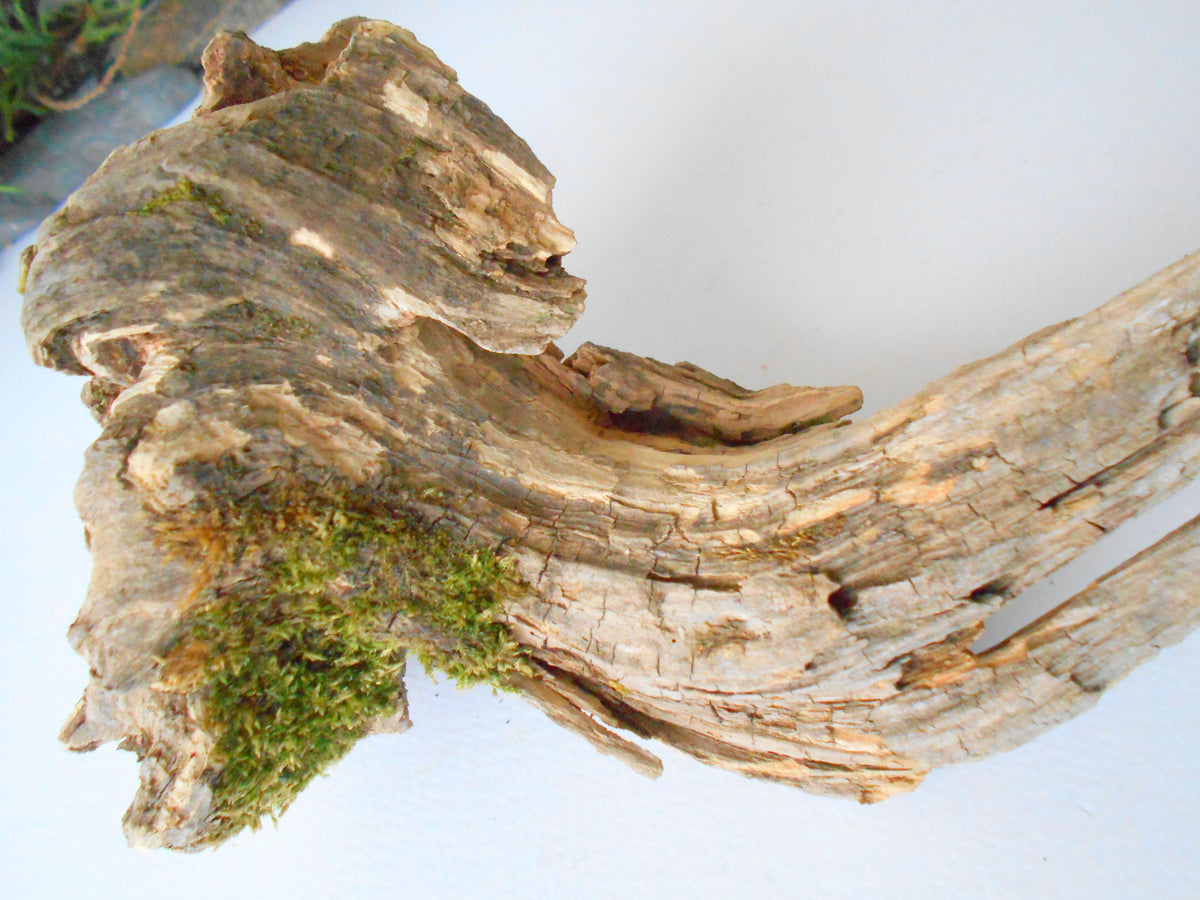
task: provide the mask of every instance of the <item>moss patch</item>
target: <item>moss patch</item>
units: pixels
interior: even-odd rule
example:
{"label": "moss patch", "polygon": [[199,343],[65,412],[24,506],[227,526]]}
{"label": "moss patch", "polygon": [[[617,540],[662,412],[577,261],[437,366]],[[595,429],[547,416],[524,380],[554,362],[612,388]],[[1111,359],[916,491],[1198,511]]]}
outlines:
{"label": "moss patch", "polygon": [[201,205],[215,223],[223,227],[232,227],[253,238],[261,237],[264,229],[259,222],[238,213],[229,208],[217,193],[185,179],[181,179],[167,189],[155,195],[134,212],[139,215],[150,215],[181,203],[193,203]]}
{"label": "moss patch", "polygon": [[521,589],[508,560],[423,521],[403,509],[385,508],[363,492],[333,487],[311,490],[271,486],[237,502],[209,508],[187,526],[166,531],[167,538],[200,553],[216,591],[189,614],[179,641],[163,663],[165,679],[177,689],[200,691],[207,726],[215,736],[211,842],[217,843],[245,827],[257,828],[264,816],[278,817],[315,776],[348,752],[374,718],[391,714],[399,701],[405,654],[411,651],[427,668],[443,670],[463,686],[486,684],[505,689],[512,673],[530,671],[527,654],[497,617],[504,602]]}
{"label": "moss patch", "polygon": [[17,290],[19,294],[24,295],[26,291],[28,274],[33,261],[37,253],[37,249],[36,245],[29,245],[21,252],[19,260],[19,270]]}
{"label": "moss patch", "polygon": [[206,324],[229,325],[252,331],[254,335],[274,341],[285,340],[308,340],[321,334],[319,327],[307,319],[294,315],[283,315],[268,306],[247,301],[240,301],[219,308],[205,315],[201,321]]}

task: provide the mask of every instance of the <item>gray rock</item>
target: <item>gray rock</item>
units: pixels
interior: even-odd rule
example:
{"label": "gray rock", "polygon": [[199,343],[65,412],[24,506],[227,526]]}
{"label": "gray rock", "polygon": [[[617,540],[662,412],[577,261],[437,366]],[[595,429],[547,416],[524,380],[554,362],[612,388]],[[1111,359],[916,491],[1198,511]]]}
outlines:
{"label": "gray rock", "polygon": [[6,245],[39,224],[49,214],[99,166],[113,149],[131,142],[164,125],[200,92],[201,78],[189,70],[176,67],[163,67],[146,71],[131,80],[115,83],[105,93],[79,110],[46,119],[0,158],[0,183],[18,188],[20,193],[0,194],[0,245]]}

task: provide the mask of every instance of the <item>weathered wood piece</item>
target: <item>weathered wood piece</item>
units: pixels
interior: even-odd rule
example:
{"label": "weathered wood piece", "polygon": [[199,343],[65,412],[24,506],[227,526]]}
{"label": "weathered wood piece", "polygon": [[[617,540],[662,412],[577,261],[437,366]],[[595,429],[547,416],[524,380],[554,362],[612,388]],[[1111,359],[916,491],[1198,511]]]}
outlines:
{"label": "weathered wood piece", "polygon": [[[1140,661],[1197,625],[1198,519],[997,647],[978,654],[969,649],[991,613],[1144,507],[1188,482],[1200,466],[1200,254],[1189,257],[1090,314],[1043,330],[1001,354],[959,369],[899,406],[852,425],[843,418],[859,406],[856,388],[777,388],[751,393],[687,364],[673,366],[586,344],[566,362],[552,344],[582,311],[582,283],[560,265],[574,240],[550,208],[553,179],[525,145],[408,32],[383,22],[347,19],[318,44],[276,54],[226,34],[208,49],[208,98],[195,120],[118,151],[40,232],[30,260],[23,326],[37,362],[91,378],[84,396],[103,425],[76,494],[95,558],[92,585],[70,638],[92,666],[92,680],[63,737],[76,750],[120,739],[142,755],[142,786],[125,823],[131,841],[193,849],[213,834],[213,788],[222,778],[202,685],[189,674],[179,640],[190,611],[233,589],[254,591],[284,513],[225,568],[199,544],[190,555],[163,539],[164,525],[206,527],[214,498],[247,498],[277,484],[356,484],[513,561],[522,586],[503,606],[503,622],[528,656],[528,668],[503,678],[558,721],[651,775],[659,762],[617,731],[659,739],[714,765],[824,793],[873,802],[917,785],[930,768],[1009,749],[1085,708]],[[399,640],[420,634],[453,649],[455,636],[400,613],[385,620]],[[356,590],[370,561],[357,559],[338,575],[342,591]],[[392,725],[404,725],[402,693]]]}

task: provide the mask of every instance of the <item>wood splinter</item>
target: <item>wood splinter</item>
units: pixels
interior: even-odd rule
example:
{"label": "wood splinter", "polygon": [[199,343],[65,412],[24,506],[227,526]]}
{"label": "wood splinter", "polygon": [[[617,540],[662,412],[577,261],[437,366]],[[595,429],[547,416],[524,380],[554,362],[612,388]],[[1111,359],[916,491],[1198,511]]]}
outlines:
{"label": "wood splinter", "polygon": [[654,776],[661,763],[619,731],[662,741],[714,766],[870,803],[917,786],[929,769],[1010,749],[1092,705],[1104,689],[1197,625],[1200,520],[1194,520],[986,653],[970,650],[989,615],[1135,513],[1193,479],[1200,457],[1200,258],[1191,256],[1090,314],[1055,326],[940,380],[901,405],[851,425],[857,389],[776,387],[753,393],[687,364],[672,366],[587,344],[565,361],[553,344],[581,314],[584,284],[561,266],[575,239],[550,208],[553,178],[524,143],[408,32],[384,22],[347,19],[319,42],[275,54],[238,35],[220,34],[206,52],[206,98],[193,120],[118,150],[39,232],[28,265],[23,327],[37,363],[90,378],[83,395],[103,426],[76,492],[94,560],[93,582],[70,636],[93,676],[62,737],[75,750],[117,739],[140,755],[142,783],[124,824],[132,843],[196,850],[281,811],[310,778],[367,732],[407,727],[401,678],[406,654],[459,679],[515,690],[599,748]]}

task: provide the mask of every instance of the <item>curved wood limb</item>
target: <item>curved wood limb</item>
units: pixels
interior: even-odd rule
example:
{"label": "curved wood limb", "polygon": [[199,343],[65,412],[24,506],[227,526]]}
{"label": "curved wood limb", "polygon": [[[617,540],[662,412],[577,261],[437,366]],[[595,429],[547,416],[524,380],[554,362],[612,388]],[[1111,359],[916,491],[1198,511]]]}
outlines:
{"label": "curved wood limb", "polygon": [[64,736],[78,750],[121,738],[143,755],[143,786],[126,823],[132,840],[191,848],[205,835],[214,770],[197,687],[164,677],[164,660],[186,614],[214,584],[156,539],[158,524],[195,515],[209,495],[247,496],[267,483],[335,477],[380,492],[400,476],[421,515],[512,558],[526,588],[503,612],[534,668],[509,682],[558,721],[651,775],[659,763],[617,729],[664,741],[716,766],[868,802],[917,785],[930,768],[1008,749],[1089,706],[1103,689],[1196,623],[1197,526],[1194,522],[994,649],[975,655],[970,647],[993,612],[1138,511],[1193,479],[1200,460],[1200,258],[1191,256],[1090,314],[1046,329],[999,354],[960,369],[898,406],[853,425],[844,419],[861,402],[856,388],[775,388],[753,393],[686,364],[672,366],[588,344],[566,361],[553,345],[582,311],[582,282],[561,268],[574,239],[549,206],[553,179],[520,140],[407,32],[385,23],[348,19],[320,43],[276,54],[227,34],[209,49],[209,97],[195,120],[119,151],[38,234],[22,321],[37,362],[92,378],[85,395],[104,426],[77,493],[96,562],[92,586],[71,637],[95,675]]}

